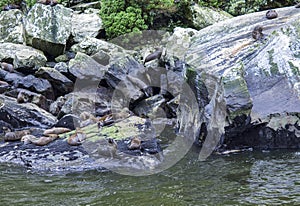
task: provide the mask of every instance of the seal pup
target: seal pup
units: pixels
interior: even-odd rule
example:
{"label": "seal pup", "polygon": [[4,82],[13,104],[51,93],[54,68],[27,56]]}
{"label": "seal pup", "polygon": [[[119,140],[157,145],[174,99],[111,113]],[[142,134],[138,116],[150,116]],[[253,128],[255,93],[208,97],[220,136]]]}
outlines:
{"label": "seal pup", "polygon": [[269,19],[273,19],[278,17],[278,13],[274,10],[268,10],[266,13],[266,18]]}
{"label": "seal pup", "polygon": [[152,53],[147,56],[144,61],[144,64],[147,62],[151,61],[155,59],[159,59],[161,57],[162,53],[163,50],[160,48],[156,48],[156,50]]}
{"label": "seal pup", "polygon": [[252,35],[253,39],[258,40],[262,39],[263,35],[262,31],[263,29],[263,27],[261,26],[255,26],[252,32]]}
{"label": "seal pup", "polygon": [[22,137],[21,141],[25,142],[23,143],[25,144],[29,144],[31,143],[38,146],[43,146],[48,144],[58,138],[58,135],[46,136],[38,137],[40,138],[33,136],[35,135],[26,135]]}
{"label": "seal pup", "polygon": [[130,145],[128,147],[129,150],[141,149],[141,139],[138,137],[133,137],[131,140]]}

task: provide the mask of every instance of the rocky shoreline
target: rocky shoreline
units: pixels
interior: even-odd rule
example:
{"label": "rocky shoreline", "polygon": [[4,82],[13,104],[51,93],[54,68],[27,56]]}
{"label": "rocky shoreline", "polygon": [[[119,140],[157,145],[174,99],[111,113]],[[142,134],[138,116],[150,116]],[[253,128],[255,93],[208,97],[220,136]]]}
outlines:
{"label": "rocky shoreline", "polygon": [[[0,135],[4,140],[0,144],[0,163],[14,163],[38,170],[63,171],[124,167],[152,170],[164,161],[163,154],[169,152],[167,147],[177,135],[183,135],[187,145],[176,145],[188,150],[194,142],[202,147],[202,156],[206,157],[213,152],[236,151],[252,148],[266,149],[283,148],[300,148],[300,117],[299,26],[299,10],[293,7],[278,9],[278,17],[270,20],[265,17],[265,12],[259,12],[225,20],[198,31],[190,28],[175,28],[173,33],[158,31],[146,31],[135,36],[125,35],[110,42],[98,38],[103,29],[98,9],[87,9],[82,13],[74,11],[59,4],[53,6],[36,4],[26,13],[16,9],[0,12],[1,36],[6,36],[0,40]],[[253,39],[251,33],[256,25],[262,26],[263,39]],[[172,136],[163,144],[160,135],[166,127],[173,131]],[[24,130],[31,131],[16,139],[4,139],[9,132],[14,134]],[[65,128],[69,130],[63,132],[45,135],[45,129]],[[34,143],[42,138],[54,138],[42,147]],[[38,139],[31,139],[27,135],[31,135]]]}

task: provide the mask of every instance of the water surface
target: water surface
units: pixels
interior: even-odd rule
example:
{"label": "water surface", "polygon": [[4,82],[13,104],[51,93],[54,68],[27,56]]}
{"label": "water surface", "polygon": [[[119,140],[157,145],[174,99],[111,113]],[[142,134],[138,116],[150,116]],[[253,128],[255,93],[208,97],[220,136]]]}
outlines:
{"label": "water surface", "polygon": [[161,173],[149,176],[141,177],[126,176],[107,171],[89,171],[82,173],[56,174],[49,174],[45,173],[39,174],[25,169],[10,165],[0,165],[0,205],[107,205],[283,205],[295,205],[300,202],[300,152],[294,151],[248,152],[240,154],[233,154],[226,156],[211,156],[206,162],[198,162],[198,152],[192,149],[184,159],[169,169]]}

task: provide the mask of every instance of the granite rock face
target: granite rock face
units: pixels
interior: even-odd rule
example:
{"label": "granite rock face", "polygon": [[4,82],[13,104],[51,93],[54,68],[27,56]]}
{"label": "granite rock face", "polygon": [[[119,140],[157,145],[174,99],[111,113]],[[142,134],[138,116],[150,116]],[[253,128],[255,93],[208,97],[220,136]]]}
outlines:
{"label": "granite rock face", "polygon": [[[300,94],[299,89],[300,74],[299,67],[299,20],[300,16],[298,10],[293,7],[277,9],[279,17],[272,20],[265,19],[265,12],[260,12],[237,17],[211,26],[201,30],[193,39],[185,58],[187,65],[186,75],[195,92],[198,102],[201,115],[197,117],[188,115],[191,119],[195,118],[199,120],[195,124],[201,131],[195,131],[196,136],[200,136],[204,147],[209,142],[215,146],[219,143],[233,147],[238,146],[249,146],[273,148],[285,148],[292,144],[262,144],[268,140],[278,141],[278,134],[283,131],[299,133]],[[257,40],[252,38],[252,32],[257,25],[262,27],[262,38]],[[252,143],[247,141],[243,142],[243,137],[246,138],[257,136],[261,137],[260,144]],[[294,147],[299,148],[300,142],[294,134],[293,140],[286,139],[286,141],[294,142]],[[239,144],[229,144],[239,137]],[[264,132],[267,128],[271,128],[273,132]],[[276,124],[272,123],[271,127],[269,122],[277,122]],[[274,119],[274,115],[280,116]],[[286,129],[291,127],[295,129]]]}

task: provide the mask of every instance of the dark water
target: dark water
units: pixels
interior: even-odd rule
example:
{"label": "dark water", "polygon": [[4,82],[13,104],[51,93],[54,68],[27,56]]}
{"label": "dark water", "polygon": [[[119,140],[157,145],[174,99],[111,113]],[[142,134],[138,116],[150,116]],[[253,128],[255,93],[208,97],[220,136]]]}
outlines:
{"label": "dark water", "polygon": [[161,173],[152,176],[140,177],[125,176],[110,172],[91,171],[83,173],[77,173],[60,175],[46,174],[36,174],[17,167],[5,165],[0,166],[1,177],[0,182],[0,205],[296,205],[300,203],[300,152],[294,151],[248,152],[226,156],[213,156],[204,162],[197,161],[198,153],[191,151],[185,158],[173,167]]}

